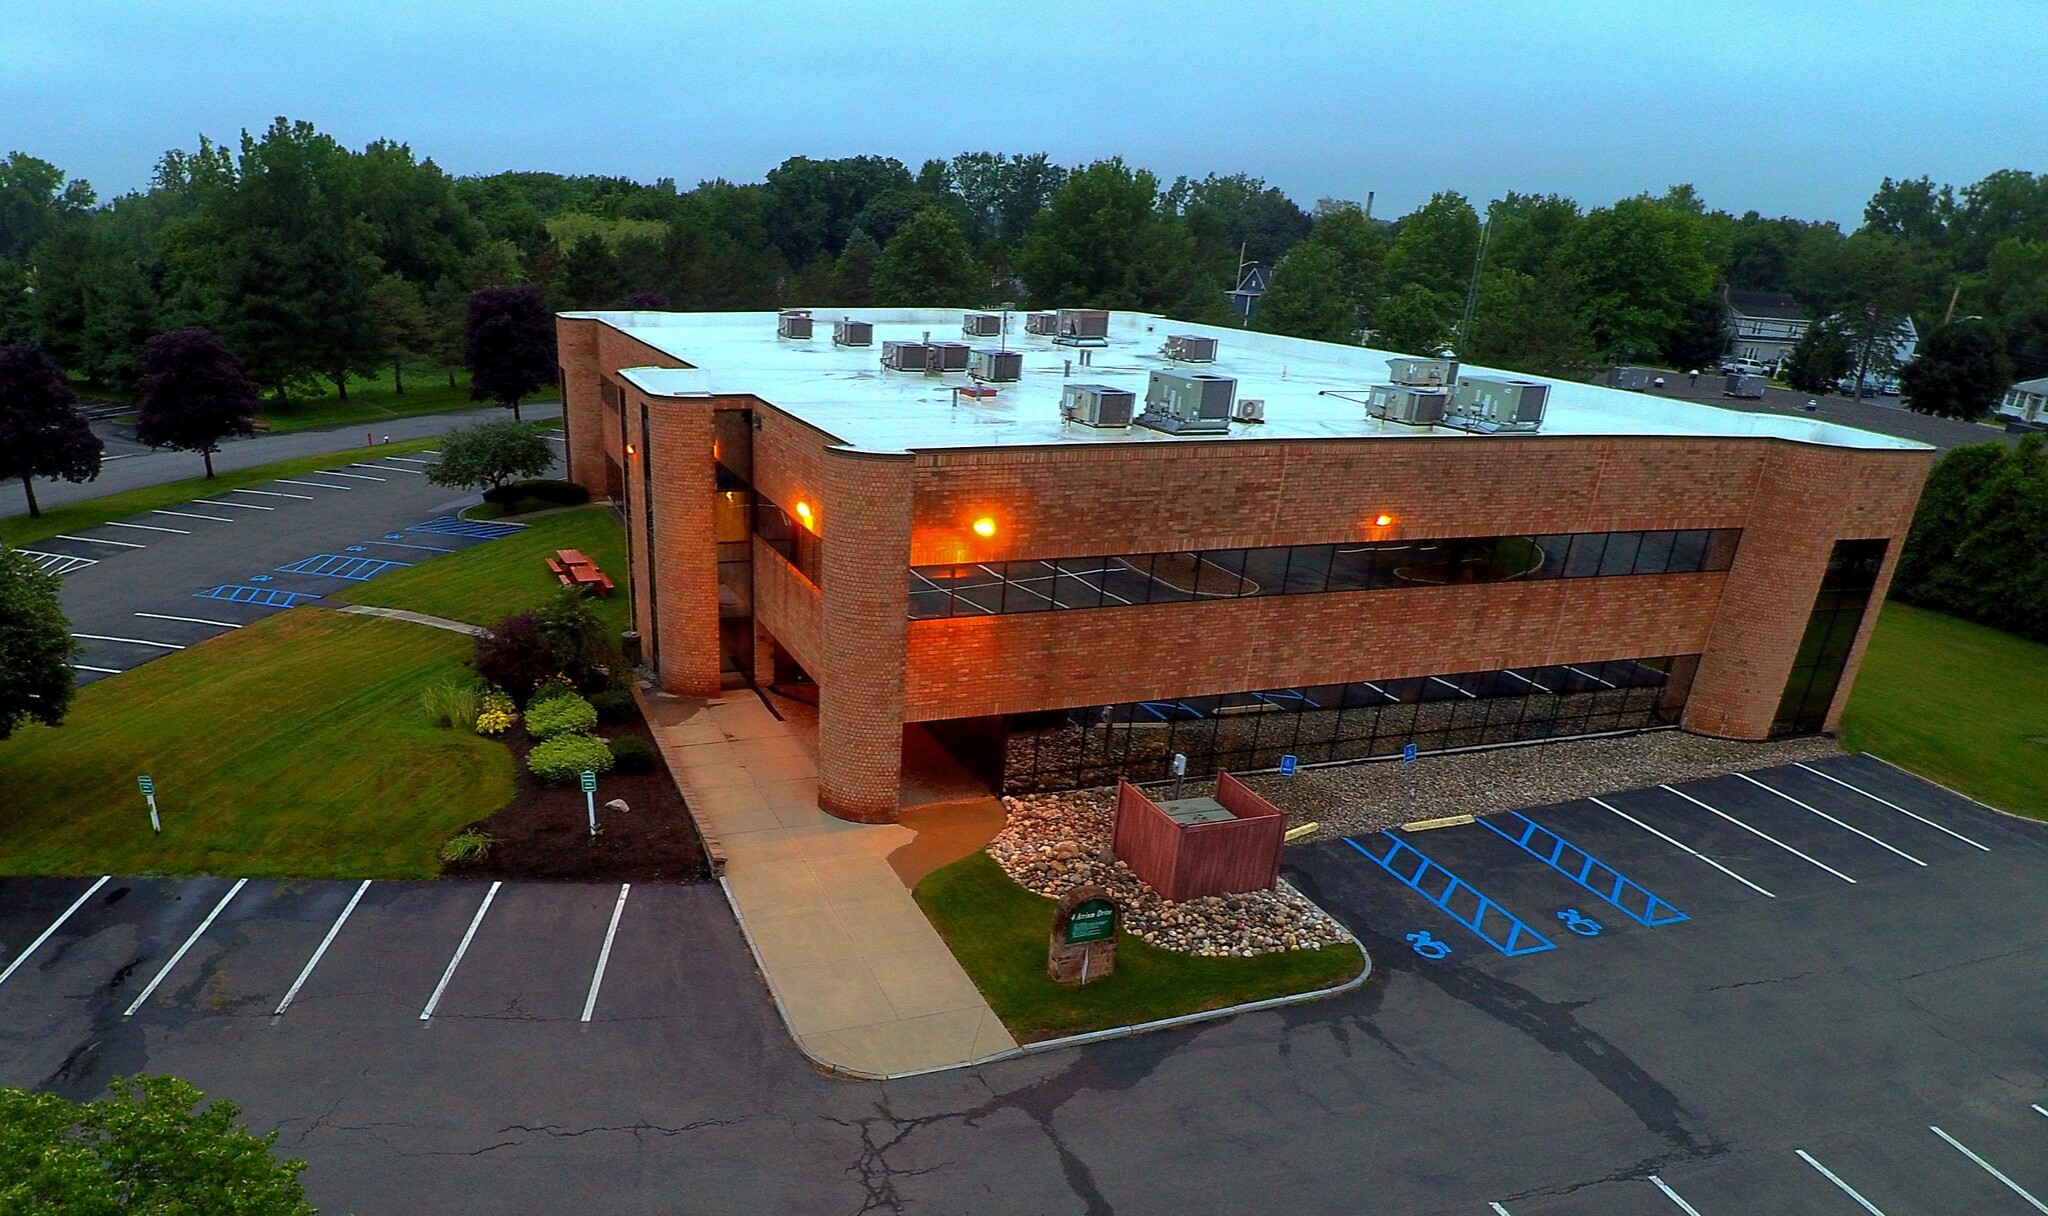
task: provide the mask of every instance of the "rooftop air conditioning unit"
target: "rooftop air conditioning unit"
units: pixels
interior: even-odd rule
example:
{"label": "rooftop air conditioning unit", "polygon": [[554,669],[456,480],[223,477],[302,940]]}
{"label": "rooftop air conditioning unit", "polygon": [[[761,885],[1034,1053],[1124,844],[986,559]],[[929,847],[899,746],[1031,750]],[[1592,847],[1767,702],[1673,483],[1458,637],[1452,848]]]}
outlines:
{"label": "rooftop air conditioning unit", "polygon": [[924,371],[930,361],[930,347],[921,341],[889,340],[884,342],[881,358],[882,367],[902,371]]}
{"label": "rooftop air conditioning unit", "polygon": [[1263,399],[1251,398],[1242,398],[1237,401],[1230,412],[1232,421],[1250,424],[1262,424],[1265,420],[1265,403]]}
{"label": "rooftop air conditioning unit", "polygon": [[1455,360],[1396,357],[1388,360],[1392,384],[1415,388],[1449,389],[1456,380],[1459,366]]}
{"label": "rooftop air conditioning unit", "polygon": [[963,316],[962,331],[963,335],[969,337],[979,337],[998,336],[1004,332],[1003,318],[999,314],[981,313],[968,313]]}
{"label": "rooftop air conditioning unit", "polygon": [[1063,345],[1097,347],[1106,346],[1110,313],[1106,310],[1090,309],[1059,309],[1056,315],[1054,340]]}
{"label": "rooftop air conditioning unit", "polygon": [[978,381],[992,383],[1005,383],[1016,382],[1021,378],[1022,364],[1022,353],[1017,351],[990,349],[978,349],[971,352],[968,370],[971,377]]}
{"label": "rooftop air conditioning unit", "polygon": [[1135,394],[1129,390],[1098,384],[1068,384],[1063,387],[1060,409],[1063,420],[1101,428],[1122,428],[1131,424],[1135,403]]}
{"label": "rooftop air conditioning unit", "polygon": [[1236,384],[1236,379],[1204,373],[1187,374],[1155,371],[1150,374],[1144,410],[1134,421],[1139,425],[1174,434],[1205,433],[1228,433]]}
{"label": "rooftop air conditioning unit", "polygon": [[810,310],[795,309],[778,312],[777,329],[778,337],[793,339],[808,339],[812,337],[812,315]]}
{"label": "rooftop air conditioning unit", "polygon": [[834,324],[833,340],[834,346],[851,347],[867,347],[873,344],[873,325],[868,322],[847,319]]}
{"label": "rooftop air conditioning unit", "polygon": [[927,344],[929,355],[925,370],[943,372],[968,370],[971,349],[966,343],[938,341]]}
{"label": "rooftop air conditioning unit", "polygon": [[1164,348],[1165,357],[1175,362],[1206,363],[1214,362],[1217,356],[1218,340],[1212,337],[1182,334],[1168,336]]}
{"label": "rooftop air conditioning unit", "polygon": [[1025,319],[1025,330],[1027,334],[1046,336],[1053,336],[1058,332],[1057,313],[1046,311],[1027,313]]}
{"label": "rooftop air conditioning unit", "polygon": [[1538,430],[1545,414],[1549,385],[1533,381],[1482,376],[1461,376],[1457,379],[1445,420],[1446,424],[1485,433],[1510,432],[1529,432]]}
{"label": "rooftop air conditioning unit", "polygon": [[1400,385],[1374,385],[1367,391],[1367,412],[1371,417],[1410,425],[1423,426],[1434,425],[1443,421],[1449,394],[1437,389],[1421,389]]}

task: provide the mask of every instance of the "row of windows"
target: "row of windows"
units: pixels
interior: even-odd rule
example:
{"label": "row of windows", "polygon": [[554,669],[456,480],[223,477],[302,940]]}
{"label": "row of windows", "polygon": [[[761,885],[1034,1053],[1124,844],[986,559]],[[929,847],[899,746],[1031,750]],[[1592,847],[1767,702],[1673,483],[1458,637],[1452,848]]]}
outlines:
{"label": "row of windows", "polygon": [[821,586],[821,538],[779,506],[763,497],[756,495],[754,506],[754,532],[773,550],[779,554],[815,586]]}
{"label": "row of windows", "polygon": [[1679,722],[1699,657],[1688,655],[1500,670],[1095,706],[1012,717],[1005,746],[1003,790],[1014,794],[1168,779],[1173,755],[1187,755],[1189,774],[1272,769],[1288,754],[1304,765],[1401,754],[1407,744],[1434,751],[1671,726]]}
{"label": "row of windows", "polygon": [[1720,571],[1730,569],[1741,534],[1740,529],[1699,529],[1307,545],[1049,559],[913,567],[910,573],[910,618],[925,619],[1200,600],[1527,580]]}
{"label": "row of windows", "polygon": [[1888,540],[1840,540],[1836,541],[1773,722],[1773,734],[1810,733],[1822,730],[1888,550]]}

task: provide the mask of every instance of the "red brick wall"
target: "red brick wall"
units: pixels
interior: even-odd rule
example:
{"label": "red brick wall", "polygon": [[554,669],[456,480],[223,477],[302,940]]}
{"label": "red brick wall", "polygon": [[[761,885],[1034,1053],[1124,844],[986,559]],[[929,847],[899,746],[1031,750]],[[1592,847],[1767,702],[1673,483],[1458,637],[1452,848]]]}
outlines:
{"label": "red brick wall", "polygon": [[779,554],[757,538],[753,541],[753,572],[756,621],[770,631],[783,648],[816,678],[821,670],[821,598],[819,592]]}
{"label": "red brick wall", "polygon": [[564,426],[569,456],[568,478],[596,494],[602,494],[605,486],[603,459],[605,419],[600,394],[601,373],[598,363],[598,322],[557,317],[558,362],[563,378]]}
{"label": "red brick wall", "polygon": [[715,543],[713,524],[712,404],[705,398],[646,398],[636,390],[628,390],[628,408],[637,419],[640,401],[650,402],[650,434],[638,460],[652,462],[656,542],[652,579],[657,591],[654,628],[660,632],[659,672],[662,688],[677,694],[715,696],[721,692]]}
{"label": "red brick wall", "polygon": [[821,808],[841,817],[866,822],[890,822],[897,818],[902,737],[912,473],[910,458],[830,451],[822,462],[820,665],[812,669],[820,684],[819,748]]}

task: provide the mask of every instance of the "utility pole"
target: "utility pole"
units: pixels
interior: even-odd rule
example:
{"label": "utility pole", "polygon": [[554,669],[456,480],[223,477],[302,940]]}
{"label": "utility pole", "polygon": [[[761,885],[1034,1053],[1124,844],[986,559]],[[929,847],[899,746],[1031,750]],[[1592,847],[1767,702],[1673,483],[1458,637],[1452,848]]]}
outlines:
{"label": "utility pole", "polygon": [[1477,292],[1486,254],[1490,232],[1491,216],[1494,205],[1490,201],[1486,218],[1482,226],[1457,339],[1457,354],[1461,360],[1468,356],[1469,335],[1476,309]]}

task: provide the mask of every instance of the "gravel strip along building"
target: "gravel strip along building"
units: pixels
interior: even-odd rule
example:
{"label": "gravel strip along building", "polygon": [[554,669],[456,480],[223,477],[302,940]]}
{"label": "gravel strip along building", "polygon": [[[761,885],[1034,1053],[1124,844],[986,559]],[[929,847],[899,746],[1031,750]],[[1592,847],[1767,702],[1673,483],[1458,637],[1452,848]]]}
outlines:
{"label": "gravel strip along building", "polygon": [[996,791],[1024,793],[1161,779],[1178,753],[1193,774],[1332,761],[1674,727],[1728,739],[1762,739],[1835,727],[1934,453],[1927,446],[1805,418],[1760,414],[1132,313],[866,309],[771,314],[571,313],[558,318],[570,475],[625,512],[642,653],[668,692],[706,696],[743,684],[816,683],[821,807],[858,822],[895,819],[905,755],[930,756],[932,740]]}

